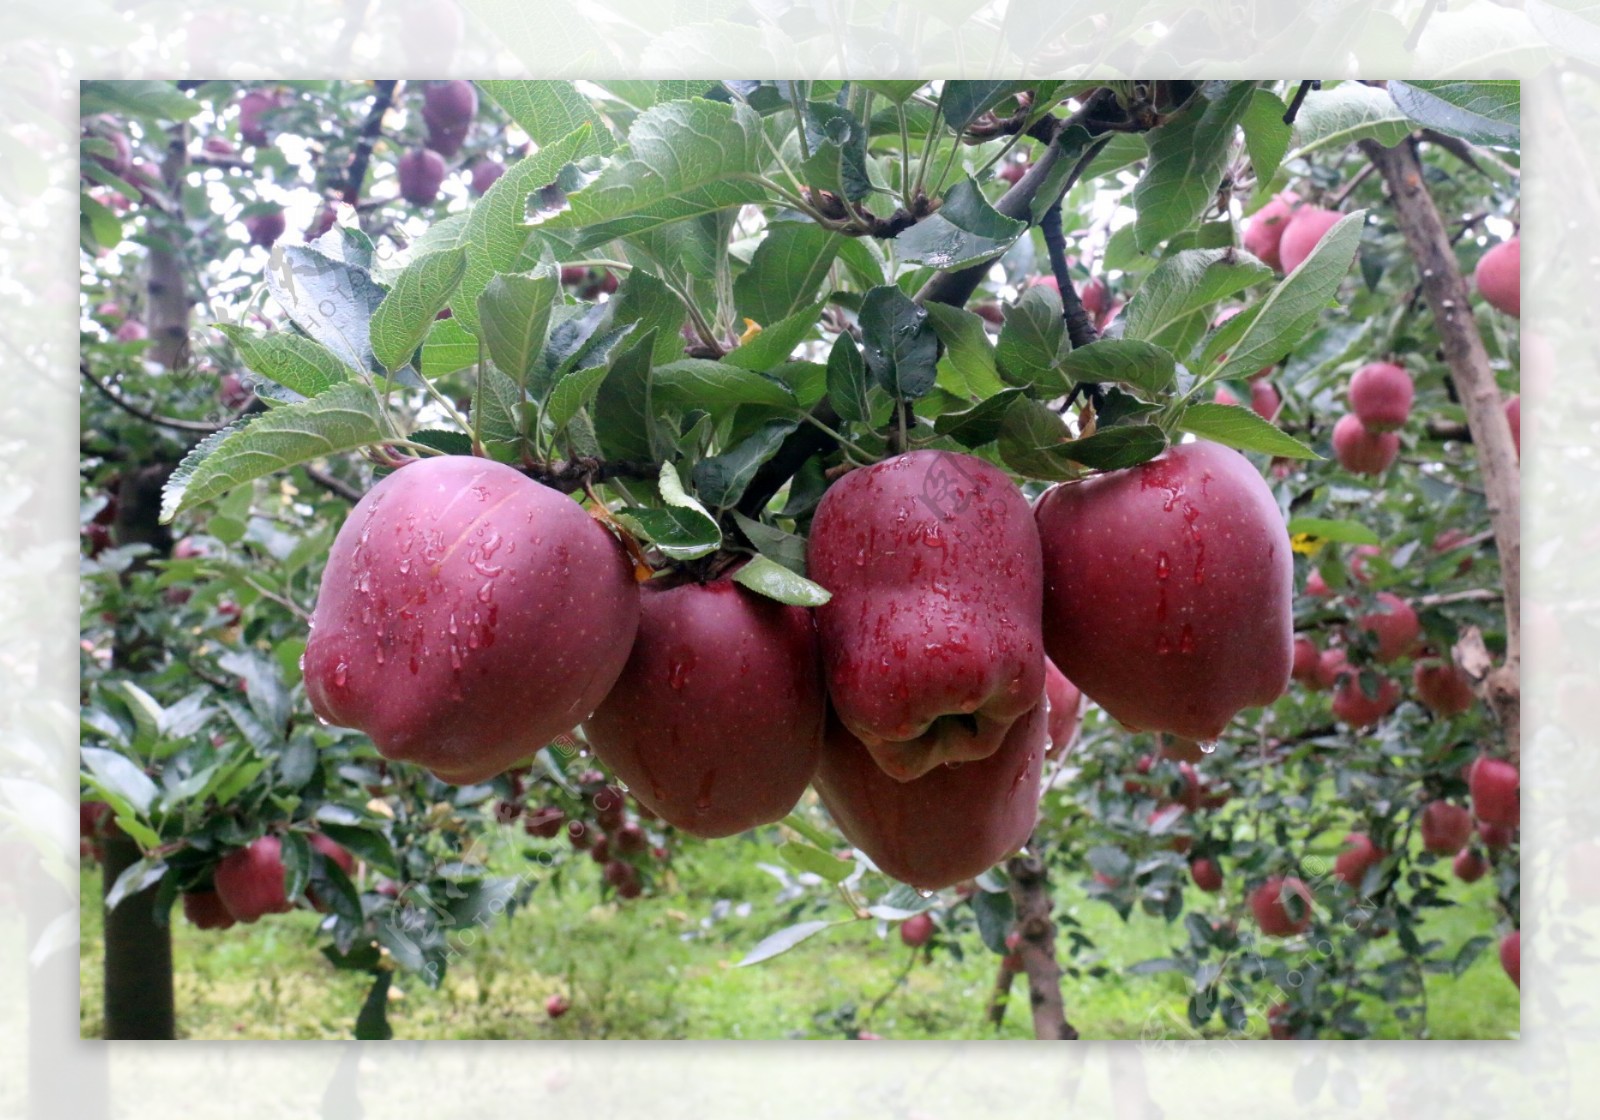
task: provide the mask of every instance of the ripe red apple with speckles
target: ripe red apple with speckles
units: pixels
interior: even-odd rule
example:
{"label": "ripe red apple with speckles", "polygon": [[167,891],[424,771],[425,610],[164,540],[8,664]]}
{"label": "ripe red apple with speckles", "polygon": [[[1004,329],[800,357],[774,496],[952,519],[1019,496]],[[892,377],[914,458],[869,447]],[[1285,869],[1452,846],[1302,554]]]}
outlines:
{"label": "ripe red apple with speckles", "polygon": [[1025,498],[1000,468],[969,455],[919,450],[849,472],[825,493],[813,519],[808,546],[808,576],[833,594],[816,611],[828,695],[841,723],[864,745],[887,775],[902,781],[917,779],[942,763],[975,761],[994,754],[1013,725],[1037,706],[1045,684],[1045,650],[1040,630],[1041,566],[1038,533]]}
{"label": "ripe red apple with speckles", "polygon": [[642,588],[639,630],[622,675],[583,728],[589,744],[642,804],[674,826],[704,839],[727,836],[780,819],[793,809],[815,770],[826,712],[815,623],[809,609],[781,604],[736,584],[730,575],[706,583],[653,581]]}
{"label": "ripe red apple with speckles", "polygon": [[468,456],[444,456],[412,462],[380,481],[353,509],[330,549],[304,658],[305,687],[315,713],[332,724],[366,731],[385,758],[420,763],[444,781],[462,784],[486,780],[516,764],[584,720],[606,696],[626,662],[639,620],[639,597],[631,565],[618,541],[575,501],[499,463]]}
{"label": "ripe red apple with speckles", "polygon": [[812,784],[844,836],[889,876],[921,889],[938,890],[977,876],[1026,843],[1036,822],[1048,722],[1043,703],[1012,724],[999,749],[987,758],[939,767],[912,781],[899,782],[881,771],[868,749],[835,718],[830,717],[820,764]]}
{"label": "ripe red apple with speckles", "polygon": [[1236,451],[1203,441],[1177,445],[1143,465],[1055,486],[1039,500],[1035,510],[1045,559],[1044,633],[1047,652],[1072,682],[1113,717],[1135,729],[1166,732],[1198,741],[1216,740],[1239,710],[1272,702],[1286,690],[1293,661],[1293,557],[1283,518],[1269,488],[1251,463]]}

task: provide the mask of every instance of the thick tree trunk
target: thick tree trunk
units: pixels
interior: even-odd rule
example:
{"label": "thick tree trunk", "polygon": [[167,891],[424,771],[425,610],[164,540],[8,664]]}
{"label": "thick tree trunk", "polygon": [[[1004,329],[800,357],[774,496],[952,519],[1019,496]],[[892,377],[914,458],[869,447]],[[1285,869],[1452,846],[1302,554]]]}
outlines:
{"label": "thick tree trunk", "polygon": [[182,219],[182,185],[187,163],[187,128],[180,124],[170,128],[168,149],[161,165],[163,189],[174,205],[172,212],[162,216],[148,254],[147,277],[149,331],[152,342],[150,357],[168,371],[188,368],[193,362],[189,344],[191,298],[187,287],[182,255],[182,240],[186,235]]}
{"label": "thick tree trunk", "polygon": [[1423,291],[1431,308],[1447,363],[1465,411],[1483,478],[1486,502],[1500,559],[1506,626],[1506,654],[1502,665],[1487,672],[1479,683],[1481,691],[1499,721],[1511,759],[1520,758],[1520,466],[1501,398],[1471,307],[1468,285],[1459,268],[1450,238],[1423,178],[1414,140],[1408,139],[1392,149],[1367,140],[1360,145],[1386,182],[1397,220],[1419,269]]}
{"label": "thick tree trunk", "polygon": [[[106,1039],[174,1039],[175,1023],[170,927],[155,924],[155,902],[159,884],[135,894],[125,896],[115,908],[107,908],[104,920],[105,966],[104,1018]],[[108,895],[122,871],[142,858],[137,844],[113,826],[104,842],[104,893]]]}
{"label": "thick tree trunk", "polygon": [[1047,872],[1044,862],[1036,856],[1024,855],[1011,858],[1007,864],[1010,881],[1010,893],[1016,913],[1015,928],[1022,935],[1017,951],[1024,965],[1036,1038],[1043,1040],[1075,1040],[1079,1035],[1065,1017],[1061,983],[1062,972],[1055,952],[1055,928],[1052,918]]}

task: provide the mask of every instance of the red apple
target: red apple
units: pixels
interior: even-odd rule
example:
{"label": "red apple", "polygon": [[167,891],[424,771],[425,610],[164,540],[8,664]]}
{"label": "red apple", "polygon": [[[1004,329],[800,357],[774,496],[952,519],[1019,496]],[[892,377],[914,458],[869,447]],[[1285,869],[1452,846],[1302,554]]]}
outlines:
{"label": "red apple", "polygon": [[629,863],[613,860],[605,865],[603,872],[606,882],[615,889],[619,897],[626,899],[638,898],[642,893],[643,885],[639,870]]}
{"label": "red apple", "polygon": [[1320,240],[1343,216],[1339,213],[1308,205],[1297,208],[1285,227],[1279,245],[1280,263],[1284,272],[1293,272],[1312,252]]}
{"label": "red apple", "polygon": [[473,194],[481,196],[505,173],[505,165],[496,159],[485,157],[475,162],[472,166],[470,174],[470,188]]}
{"label": "red apple", "polygon": [[214,872],[215,890],[228,912],[236,921],[252,923],[268,913],[286,913],[293,907],[286,893],[285,869],[281,856],[281,845],[277,836],[262,836],[246,847],[233,850],[220,861]]}
{"label": "red apple", "polygon": [[1313,913],[1311,892],[1304,882],[1296,877],[1275,876],[1267,880],[1251,893],[1249,903],[1256,921],[1263,934],[1272,937],[1286,937],[1303,932],[1310,926]]}
{"label": "red apple", "polygon": [[1514,829],[1520,822],[1519,772],[1516,766],[1505,760],[1485,756],[1480,758],[1472,765],[1469,777],[1469,785],[1474,813],[1478,819],[1492,825]]}
{"label": "red apple", "polygon": [[249,215],[242,220],[249,235],[251,243],[269,249],[286,230],[286,220],[283,208],[279,207],[270,211]]}
{"label": "red apple", "polygon": [[612,863],[612,856],[609,837],[597,831],[593,836],[589,852],[590,858],[596,863],[604,865]]}
{"label": "red apple", "polygon": [[306,229],[303,236],[305,241],[310,242],[315,240],[332,230],[337,222],[337,210],[333,203],[327,201],[319,209],[311,224]]}
{"label": "red apple", "polygon": [[612,838],[615,849],[621,855],[636,855],[644,853],[649,847],[648,838],[642,827],[636,823],[628,822],[617,829]]}
{"label": "red apple", "polygon": [[121,323],[113,335],[115,342],[124,343],[143,341],[149,339],[149,331],[141,321],[134,319],[129,319]]}
{"label": "red apple", "polygon": [[1515,839],[1516,829],[1512,827],[1492,824],[1479,820],[1476,826],[1476,830],[1485,847],[1492,851],[1499,851],[1508,848]]}
{"label": "red apple", "polygon": [[1476,699],[1470,679],[1454,662],[1441,659],[1430,659],[1417,662],[1413,672],[1413,682],[1419,700],[1437,716],[1448,718],[1461,714],[1471,709]]}
{"label": "red apple", "polygon": [[547,1016],[551,1019],[558,1019],[567,1013],[570,1009],[570,1002],[565,995],[555,994],[548,997],[545,1004]]}
{"label": "red apple", "polygon": [[1520,237],[1514,237],[1491,248],[1480,259],[1475,270],[1475,283],[1481,295],[1490,305],[1507,314],[1520,318]]}
{"label": "red apple", "polygon": [[1344,838],[1343,849],[1336,858],[1334,875],[1352,889],[1359,891],[1368,869],[1381,863],[1389,854],[1376,846],[1368,836],[1358,833],[1351,833]]}
{"label": "red apple", "polygon": [[1041,568],[1039,538],[1026,501],[1004,471],[976,457],[940,451],[916,451],[849,472],[826,492],[813,519],[808,548],[809,576],[833,594],[816,612],[828,693],[837,717],[887,774],[903,782],[918,778],[944,762],[981,760],[996,752],[1011,726],[1037,705],[1045,684],[1045,653],[1040,632]]}
{"label": "red apple", "polygon": [[1097,327],[1104,322],[1111,310],[1112,299],[1109,288],[1103,278],[1097,276],[1090,279],[1081,286],[1079,294],[1081,305]]}
{"label": "red apple", "polygon": [[1338,682],[1340,677],[1348,668],[1347,655],[1343,649],[1331,648],[1322,652],[1319,657],[1314,678],[1310,683],[1314,691],[1325,691],[1334,687]]}
{"label": "red apple", "polygon": [[1355,621],[1356,628],[1367,632],[1375,638],[1377,645],[1376,659],[1382,663],[1390,663],[1410,653],[1421,634],[1421,627],[1417,615],[1408,603],[1388,591],[1377,594],[1379,610],[1360,615]]}
{"label": "red apple", "polygon": [[412,462],[377,483],[350,512],[329,553],[304,658],[305,687],[315,713],[330,723],[365,730],[385,758],[418,762],[447,783],[468,784],[493,777],[572,729],[603,700],[625,665],[638,623],[639,599],[631,565],[615,538],[571,499],[493,461],[466,456],[443,456]]}
{"label": "red apple", "polygon": [[477,110],[478,102],[476,91],[471,82],[462,80],[433,82],[424,90],[424,105],[421,115],[428,130],[428,147],[444,156],[453,156],[460,150]]}
{"label": "red apple", "polygon": [[1404,367],[1393,363],[1380,361],[1363,366],[1352,378],[1349,388],[1349,401],[1354,414],[1369,432],[1392,431],[1404,425],[1412,406],[1414,389],[1411,377]]}
{"label": "red apple", "polygon": [[184,915],[191,924],[202,930],[225,930],[236,924],[235,918],[228,910],[215,890],[184,891],[181,896]]}
{"label": "red apple", "polygon": [[1502,941],[1499,948],[1500,960],[1503,968],[1516,986],[1520,989],[1520,931],[1512,931]]}
{"label": "red apple", "polygon": [[1046,659],[1046,697],[1048,705],[1048,731],[1050,744],[1047,753],[1048,760],[1060,757],[1069,747],[1077,733],[1081,721],[1082,705],[1082,692],[1059,671],[1055,664]]}
{"label": "red apple", "polygon": [[1420,822],[1420,833],[1424,848],[1431,853],[1443,856],[1454,855],[1467,844],[1472,832],[1472,815],[1463,807],[1441,800],[1434,800],[1423,809]]}
{"label": "red apple", "polygon": [[1399,436],[1392,432],[1377,433],[1369,431],[1354,413],[1343,416],[1335,425],[1332,440],[1335,457],[1343,468],[1354,474],[1381,475],[1398,457],[1400,444]]}
{"label": "red apple", "polygon": [[1217,404],[1242,407],[1242,401],[1229,389],[1223,385],[1218,385],[1213,394],[1213,402]]}
{"label": "red apple", "polygon": [[1031,166],[1027,161],[1009,160],[1001,165],[997,173],[999,177],[1009,184],[1014,185],[1021,180]]}
{"label": "red apple", "polygon": [[1300,682],[1315,686],[1320,665],[1321,653],[1313,640],[1304,636],[1298,636],[1294,639],[1291,673],[1291,678]]}
{"label": "red apple", "polygon": [[442,155],[430,149],[413,149],[401,156],[396,164],[401,196],[407,201],[417,206],[428,206],[435,202],[446,173],[446,168]]}
{"label": "red apple", "polygon": [[1187,809],[1181,804],[1159,805],[1152,810],[1147,819],[1147,825],[1152,833],[1168,837],[1167,846],[1170,850],[1185,854],[1192,845],[1193,837],[1183,831],[1173,831],[1187,828]]}
{"label": "red apple", "polygon": [[1269,422],[1274,420],[1281,408],[1282,398],[1278,391],[1267,381],[1258,378],[1251,380],[1250,386],[1251,394],[1251,409]]}
{"label": "red apple", "polygon": [[1204,741],[1217,739],[1238,710],[1272,702],[1286,690],[1292,663],[1293,558],[1283,518],[1266,483],[1244,455],[1211,442],[1177,444],[1146,464],[1052,487],[1035,506],[1045,558],[1044,630],[1046,651],[1084,693],[1126,726]]}
{"label": "red apple", "polygon": [[1293,1040],[1295,1036],[1290,1006],[1285,1003],[1279,1003],[1272,1006],[1268,1012],[1269,1037],[1273,1040]]}
{"label": "red apple", "polygon": [[1473,883],[1481,879],[1488,869],[1488,865],[1483,855],[1474,848],[1464,847],[1457,854],[1453,862],[1453,872],[1462,882]]}
{"label": "red apple", "polygon": [[1331,597],[1333,592],[1318,569],[1312,569],[1307,576],[1305,587],[1305,593],[1314,597],[1321,598]]}
{"label": "red apple", "polygon": [[642,587],[639,632],[621,676],[583,728],[597,756],[631,787],[637,799],[675,827],[704,838],[726,837],[780,819],[794,808],[816,768],[827,702],[821,677],[816,629],[810,610],[782,604],[748,590],[726,577],[708,583],[651,581]]}
{"label": "red apple", "polygon": [[221,375],[219,379],[219,390],[218,395],[220,403],[230,411],[239,411],[249,404],[254,396],[254,392],[237,373],[228,372]]}
{"label": "red apple", "polygon": [[917,779],[901,783],[885,774],[875,763],[869,750],[836,719],[830,717],[821,760],[813,785],[845,837],[889,876],[918,888],[935,891],[980,874],[1027,842],[1036,821],[1047,721],[1044,705],[1040,703],[1012,725],[997,752],[985,759],[938,767]]}
{"label": "red apple", "polygon": [[1520,396],[1513,396],[1504,404],[1504,410],[1507,422],[1510,428],[1517,456],[1520,462]]}
{"label": "red apple", "polygon": [[578,820],[572,820],[567,823],[566,832],[571,846],[576,850],[582,851],[591,849],[600,834],[594,827]]}
{"label": "red apple", "polygon": [[561,832],[566,818],[565,812],[557,806],[547,806],[536,810],[526,813],[523,820],[523,828],[528,835],[544,838],[553,838]]}
{"label": "red apple", "polygon": [[923,912],[917,914],[906,920],[899,926],[899,934],[902,941],[908,947],[917,948],[926,944],[930,939],[934,931],[934,922],[930,914]]}
{"label": "red apple", "polygon": [[1223,884],[1223,875],[1219,865],[1213,859],[1201,858],[1191,862],[1190,866],[1192,879],[1197,887],[1208,893],[1214,893],[1220,890]]}
{"label": "red apple", "polygon": [[239,101],[239,122],[240,134],[247,144],[264,147],[269,141],[269,134],[264,122],[264,117],[279,106],[280,100],[276,92],[253,90],[244,94]]}
{"label": "red apple", "polygon": [[1256,211],[1247,224],[1242,237],[1244,249],[1275,270],[1284,270],[1280,254],[1281,242],[1299,200],[1293,192],[1285,191],[1274,197]]}
{"label": "red apple", "polygon": [[1337,687],[1332,704],[1332,710],[1336,718],[1356,729],[1365,729],[1373,726],[1397,706],[1401,697],[1400,689],[1397,683],[1386,677],[1380,678],[1377,698],[1369,698],[1360,686],[1360,674],[1346,669]]}

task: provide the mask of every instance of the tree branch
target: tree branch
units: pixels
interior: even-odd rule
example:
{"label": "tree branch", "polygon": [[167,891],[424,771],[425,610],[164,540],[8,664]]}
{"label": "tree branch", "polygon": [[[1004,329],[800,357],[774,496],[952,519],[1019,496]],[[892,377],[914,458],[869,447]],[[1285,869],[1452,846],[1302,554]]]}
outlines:
{"label": "tree branch", "polygon": [[358,502],[363,496],[362,492],[351,485],[326,472],[306,464],[303,471],[311,481],[325,490],[352,503]]}
{"label": "tree branch", "polygon": [[1061,204],[1058,200],[1043,216],[1040,223],[1040,229],[1046,244],[1052,272],[1060,294],[1067,333],[1073,349],[1078,349],[1098,341],[1099,335],[1091,321],[1071,280],[1065,255],[1065,245],[1062,223]]}
{"label": "tree branch", "polygon": [[381,131],[382,119],[392,104],[397,84],[397,80],[374,80],[375,98],[374,103],[360,131],[345,184],[341,189],[341,193],[348,204],[355,206],[359,198],[375,142]]}
{"label": "tree branch", "polygon": [[1512,759],[1520,758],[1520,468],[1502,400],[1472,313],[1467,284],[1458,266],[1451,239],[1424,182],[1414,144],[1409,140],[1394,148],[1384,148],[1369,139],[1359,145],[1386,181],[1398,222],[1415,259],[1451,375],[1460,394],[1483,477],[1486,502],[1500,560],[1506,624],[1506,652],[1503,664],[1483,678],[1484,697],[1497,716]]}
{"label": "tree branch", "polygon": [[1028,989],[1036,1039],[1044,1040],[1075,1040],[1080,1036],[1065,1017],[1061,983],[1062,972],[1055,953],[1055,928],[1051,915],[1051,905],[1045,864],[1037,856],[1021,855],[1007,861],[1011,896],[1016,912],[1016,928],[1022,935],[1017,950],[1028,978]]}
{"label": "tree branch", "polygon": [[86,363],[80,362],[80,374],[88,382],[117,407],[131,416],[148,423],[176,430],[208,434],[221,430],[225,425],[174,418],[147,411],[131,403],[92,373]]}

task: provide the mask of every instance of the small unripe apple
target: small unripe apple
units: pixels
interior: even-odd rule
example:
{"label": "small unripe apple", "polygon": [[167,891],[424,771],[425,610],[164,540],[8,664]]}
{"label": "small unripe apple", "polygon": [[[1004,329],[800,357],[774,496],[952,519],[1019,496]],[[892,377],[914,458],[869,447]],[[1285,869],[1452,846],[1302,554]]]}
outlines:
{"label": "small unripe apple", "polygon": [[233,850],[220,861],[214,873],[215,889],[230,915],[238,922],[253,923],[265,914],[290,912],[292,904],[286,894],[285,869],[281,856],[281,845],[277,836],[262,836],[246,847]]}
{"label": "small unripe apple", "polygon": [[228,910],[215,890],[184,891],[181,897],[183,912],[188,921],[199,929],[208,930],[225,930],[236,924],[236,920]]}
{"label": "small unripe apple", "polygon": [[1469,780],[1473,811],[1477,818],[1489,824],[1514,829],[1520,822],[1519,770],[1511,763],[1502,759],[1481,757],[1472,765]]}
{"label": "small unripe apple", "polygon": [[1414,610],[1408,603],[1388,591],[1377,594],[1379,609],[1359,616],[1355,621],[1356,628],[1367,632],[1376,639],[1377,647],[1376,657],[1379,662],[1388,664],[1410,653],[1421,634],[1420,622]]}
{"label": "small unripe apple", "polygon": [[1433,854],[1447,856],[1456,854],[1467,844],[1472,833],[1472,816],[1465,808],[1442,800],[1436,800],[1429,803],[1423,810],[1420,822],[1420,833],[1424,848]]}
{"label": "small unripe apple", "polygon": [[1344,469],[1354,474],[1381,475],[1398,457],[1400,446],[1399,436],[1393,432],[1374,433],[1367,429],[1355,414],[1351,413],[1342,417],[1335,425],[1332,437],[1332,444],[1336,459]]}
{"label": "small unripe apple", "polygon": [[1284,273],[1293,272],[1312,252],[1323,236],[1344,216],[1339,213],[1306,204],[1297,209],[1284,229],[1279,246],[1280,262]]}
{"label": "small unripe apple", "polygon": [[1360,890],[1364,878],[1370,868],[1382,862],[1388,853],[1377,847],[1366,834],[1350,833],[1344,839],[1342,852],[1336,857],[1334,875],[1353,890]]}
{"label": "small unripe apple", "polygon": [[1507,422],[1510,428],[1517,457],[1520,462],[1520,396],[1513,396],[1504,404],[1504,410]]}
{"label": "small unripe apple", "polygon": [[1369,432],[1393,431],[1403,426],[1412,407],[1414,388],[1410,374],[1401,366],[1388,362],[1376,362],[1363,366],[1352,378],[1349,388],[1349,401],[1354,414]]}
{"label": "small unripe apple", "polygon": [[1192,879],[1197,887],[1205,892],[1214,893],[1223,887],[1223,875],[1219,865],[1213,859],[1201,858],[1191,862],[1190,866]]}
{"label": "small unripe apple", "polygon": [[899,926],[899,934],[902,941],[908,947],[917,948],[926,944],[932,937],[934,930],[934,921],[930,914],[923,912],[917,914],[906,920]]}
{"label": "small unripe apple", "polygon": [[470,174],[470,188],[473,194],[481,196],[505,173],[505,165],[496,159],[485,157],[475,162],[472,166]]}
{"label": "small unripe apple", "polygon": [[1250,386],[1252,410],[1264,419],[1270,422],[1275,419],[1282,406],[1282,398],[1277,389],[1264,379],[1253,379]]}
{"label": "small unripe apple", "polygon": [[286,220],[284,212],[280,207],[267,212],[249,215],[242,220],[249,235],[251,243],[269,249],[286,230]]}
{"label": "small unripe apple", "polygon": [[1441,659],[1418,661],[1413,671],[1413,682],[1419,700],[1436,715],[1442,718],[1450,718],[1472,709],[1476,699],[1470,679],[1454,662]]}
{"label": "small unripe apple", "polygon": [[1499,948],[1500,961],[1504,970],[1520,990],[1520,931],[1512,931],[1502,941]]}
{"label": "small unripe apple", "polygon": [[1284,270],[1280,254],[1281,242],[1299,200],[1293,192],[1285,191],[1271,199],[1254,214],[1246,225],[1242,238],[1243,248],[1275,270]]}
{"label": "small unripe apple", "polygon": [[570,1002],[565,995],[556,994],[548,997],[545,1004],[547,1016],[551,1019],[558,1019],[567,1013],[570,1009]]}
{"label": "small unripe apple", "polygon": [[1313,914],[1313,900],[1310,890],[1303,881],[1296,877],[1275,876],[1258,886],[1250,895],[1249,902],[1256,921],[1263,934],[1272,937],[1288,937],[1305,931],[1310,926]]}
{"label": "small unripe apple", "polygon": [[397,166],[401,197],[416,206],[429,206],[437,200],[439,189],[446,175],[446,166],[442,157],[438,152],[428,149],[411,149],[400,157]]}
{"label": "small unripe apple", "polygon": [[1472,883],[1481,879],[1488,869],[1488,864],[1482,854],[1472,847],[1464,847],[1458,853],[1453,862],[1453,871],[1457,878],[1467,883]]}
{"label": "small unripe apple", "polygon": [[1480,258],[1475,270],[1475,283],[1481,295],[1490,305],[1507,314],[1520,318],[1520,237],[1514,237],[1493,247]]}
{"label": "small unripe apple", "polygon": [[544,838],[553,838],[561,832],[566,819],[565,811],[555,806],[548,806],[526,813],[523,820],[524,831],[529,835]]}
{"label": "small unripe apple", "polygon": [[1373,726],[1397,706],[1401,697],[1399,685],[1387,677],[1380,678],[1377,698],[1369,698],[1360,686],[1360,674],[1346,669],[1336,690],[1332,704],[1332,710],[1336,718],[1356,729],[1365,729]]}
{"label": "small unripe apple", "polygon": [[1073,682],[1115,719],[1134,729],[1164,732],[1203,742],[1217,739],[1240,709],[1271,703],[1287,688],[1293,653],[1293,560],[1283,517],[1268,485],[1240,452],[1206,441],[1175,445],[1147,463],[1052,487],[1034,507],[1044,556],[1044,650]]}

